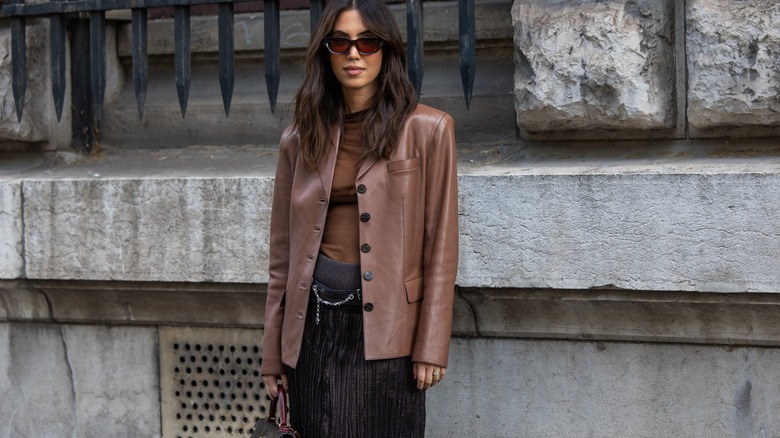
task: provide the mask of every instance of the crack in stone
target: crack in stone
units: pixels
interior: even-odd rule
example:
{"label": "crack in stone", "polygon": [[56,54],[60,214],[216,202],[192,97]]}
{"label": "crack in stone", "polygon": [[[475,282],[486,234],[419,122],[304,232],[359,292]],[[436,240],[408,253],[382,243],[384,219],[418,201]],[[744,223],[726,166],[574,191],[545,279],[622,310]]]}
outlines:
{"label": "crack in stone", "polygon": [[27,264],[26,255],[26,239],[25,216],[25,207],[24,184],[23,180],[20,184],[19,193],[20,191],[20,228],[21,226],[20,240],[21,278],[27,278],[26,271],[26,262]]}
{"label": "crack in stone", "polygon": [[468,292],[461,292],[461,288],[456,285],[456,295],[463,299],[466,303],[473,319],[474,323],[474,332],[473,337],[482,337],[480,330],[480,322],[478,314],[475,304],[468,298]]}
{"label": "crack in stone", "polygon": [[67,344],[65,337],[64,328],[62,324],[59,324],[59,330],[63,351],[68,379],[70,383],[71,401],[73,408],[73,427],[72,436],[75,437],[78,423],[78,412],[76,396],[74,375]]}

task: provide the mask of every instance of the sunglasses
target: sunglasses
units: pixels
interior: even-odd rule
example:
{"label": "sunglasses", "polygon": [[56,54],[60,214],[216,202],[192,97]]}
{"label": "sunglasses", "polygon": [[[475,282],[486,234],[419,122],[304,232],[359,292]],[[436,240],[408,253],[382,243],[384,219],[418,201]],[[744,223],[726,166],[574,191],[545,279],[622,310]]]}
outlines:
{"label": "sunglasses", "polygon": [[385,43],[382,39],[373,37],[364,38],[360,38],[353,40],[341,37],[329,37],[324,40],[324,45],[331,54],[348,54],[352,46],[356,47],[360,55],[367,55],[377,53]]}

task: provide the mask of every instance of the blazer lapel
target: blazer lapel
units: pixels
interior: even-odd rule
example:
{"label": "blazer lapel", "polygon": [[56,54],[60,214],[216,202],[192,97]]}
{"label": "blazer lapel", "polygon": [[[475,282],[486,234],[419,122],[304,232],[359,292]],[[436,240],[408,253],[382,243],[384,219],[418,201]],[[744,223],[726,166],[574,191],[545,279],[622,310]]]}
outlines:
{"label": "blazer lapel", "polygon": [[356,180],[360,180],[365,174],[372,167],[376,164],[377,160],[373,157],[369,157],[362,163],[360,168],[358,172]]}
{"label": "blazer lapel", "polygon": [[335,125],[331,128],[331,144],[324,159],[319,163],[318,170],[319,175],[326,198],[330,196],[331,188],[337,159],[337,155],[340,144],[340,139],[341,131],[339,126]]}

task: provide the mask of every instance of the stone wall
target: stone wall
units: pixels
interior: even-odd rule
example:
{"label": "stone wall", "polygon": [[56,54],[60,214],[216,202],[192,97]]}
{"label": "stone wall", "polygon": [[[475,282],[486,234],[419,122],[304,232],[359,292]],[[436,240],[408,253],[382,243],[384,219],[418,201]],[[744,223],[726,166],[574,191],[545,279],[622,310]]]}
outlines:
{"label": "stone wall", "polygon": [[586,0],[577,2],[539,0],[515,2],[512,12],[515,29],[515,90],[519,126],[529,132],[543,131],[609,129],[655,129],[673,127],[676,120],[674,50],[674,4],[672,0],[650,0],[635,2]]}
{"label": "stone wall", "polygon": [[780,45],[780,3],[773,0],[760,0],[747,3],[724,0],[695,0],[688,3],[687,18],[687,58],[689,74],[688,115],[690,124],[699,129],[705,129],[742,126],[780,126],[780,54],[777,49]]}
{"label": "stone wall", "polygon": [[[455,1],[426,4],[427,63],[422,101],[449,109],[458,124],[461,247],[450,367],[446,381],[428,394],[428,436],[570,437],[775,436],[780,427],[780,373],[778,369],[780,282],[776,261],[780,258],[780,75],[780,6],[773,0],[516,0],[479,1],[477,80],[471,110],[465,112],[457,70]],[[197,417],[197,395],[170,394],[176,383],[169,350],[176,335],[214,330],[214,340],[261,336],[268,261],[268,224],[276,153],[273,146],[289,113],[267,111],[260,69],[242,75],[256,79],[238,90],[230,120],[224,119],[216,79],[212,21],[196,18],[197,54],[189,119],[180,121],[170,66],[170,22],[149,23],[162,37],[150,40],[153,53],[146,119],[139,122],[132,90],[120,68],[128,63],[129,24],[117,25],[115,69],[102,132],[107,142],[101,154],[48,166],[9,166],[0,151],[0,420],[0,438],[23,436],[178,436],[170,424],[179,405]],[[237,18],[243,64],[261,48],[260,15]],[[14,132],[51,132],[51,116],[43,114],[33,128],[9,125],[6,141],[48,143],[52,137],[20,137]],[[285,72],[299,69],[300,33],[285,36]],[[291,11],[284,19],[291,29],[308,21],[304,13]],[[294,80],[282,84],[280,109],[289,104]]]}
{"label": "stone wall", "polygon": [[780,59],[775,50],[780,39],[780,6],[774,1],[695,0],[687,2],[668,0],[607,1],[585,0],[575,2],[561,1],[516,1],[513,8],[515,63],[515,94],[518,123],[528,139],[549,139],[575,135],[582,138],[643,137],[680,137],[688,128],[693,137],[710,137],[736,134],[743,137],[776,135],[780,117]]}

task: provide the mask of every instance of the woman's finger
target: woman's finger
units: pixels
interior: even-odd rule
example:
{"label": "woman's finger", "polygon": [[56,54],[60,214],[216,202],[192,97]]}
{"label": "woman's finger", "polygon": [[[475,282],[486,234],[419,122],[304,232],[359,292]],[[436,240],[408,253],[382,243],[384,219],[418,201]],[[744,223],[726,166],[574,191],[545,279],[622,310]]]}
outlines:
{"label": "woman's finger", "polygon": [[[263,381],[265,385],[266,391],[268,395],[271,399],[275,399],[278,395],[277,380],[279,376],[275,375],[263,375]],[[286,375],[283,381],[283,385],[285,385],[286,379]]]}

